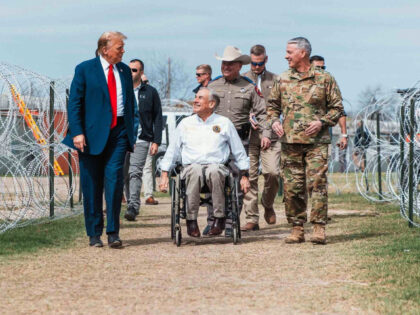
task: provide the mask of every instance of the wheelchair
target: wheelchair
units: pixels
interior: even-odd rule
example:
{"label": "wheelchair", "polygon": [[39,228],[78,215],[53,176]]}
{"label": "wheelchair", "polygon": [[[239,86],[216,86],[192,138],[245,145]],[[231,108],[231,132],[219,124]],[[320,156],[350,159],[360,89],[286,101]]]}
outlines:
{"label": "wheelchair", "polygon": [[[178,165],[172,172],[170,182],[171,206],[171,238],[175,244],[179,247],[182,240],[181,219],[186,219],[187,207],[188,207],[186,191],[186,180],[181,178],[181,165]],[[231,173],[225,178],[225,217],[232,220],[232,236],[233,244],[236,245],[241,237],[240,224],[240,206],[238,197],[238,193],[240,188],[239,179]],[[205,184],[200,192],[200,206],[207,204],[212,205],[211,197],[210,191],[206,184]],[[202,197],[202,194],[210,194],[208,198]]]}

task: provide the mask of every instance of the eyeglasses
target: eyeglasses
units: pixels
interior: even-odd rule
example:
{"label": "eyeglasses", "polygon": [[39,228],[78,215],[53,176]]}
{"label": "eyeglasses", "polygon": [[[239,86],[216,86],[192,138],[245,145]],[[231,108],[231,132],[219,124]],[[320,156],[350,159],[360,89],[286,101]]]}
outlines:
{"label": "eyeglasses", "polygon": [[138,69],[132,68],[131,67],[131,71],[135,73],[136,72],[138,72]]}
{"label": "eyeglasses", "polygon": [[256,66],[260,66],[260,67],[264,65],[266,62],[264,61],[260,62],[257,62],[259,63],[253,62],[251,62],[251,65]]}
{"label": "eyeglasses", "polygon": [[208,74],[206,73],[196,73],[197,78],[198,77],[201,77],[203,75]]}

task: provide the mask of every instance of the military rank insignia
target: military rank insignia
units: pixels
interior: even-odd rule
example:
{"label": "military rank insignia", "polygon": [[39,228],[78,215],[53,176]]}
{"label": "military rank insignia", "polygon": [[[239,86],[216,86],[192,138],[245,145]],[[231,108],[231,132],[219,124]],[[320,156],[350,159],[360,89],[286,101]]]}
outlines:
{"label": "military rank insignia", "polygon": [[213,126],[213,131],[216,133],[220,133],[221,129],[218,125],[214,125],[216,126]]}

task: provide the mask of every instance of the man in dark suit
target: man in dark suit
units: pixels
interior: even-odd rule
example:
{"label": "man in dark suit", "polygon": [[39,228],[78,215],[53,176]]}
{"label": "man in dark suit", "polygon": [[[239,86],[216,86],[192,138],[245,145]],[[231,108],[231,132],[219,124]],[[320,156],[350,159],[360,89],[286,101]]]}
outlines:
{"label": "man in dark suit", "polygon": [[132,151],[136,140],[138,120],[133,89],[133,85],[130,68],[121,62],[124,52],[124,42],[126,38],[121,32],[104,32],[98,40],[97,57],[83,62],[76,67],[70,91],[68,110],[69,129],[63,143],[78,150],[86,230],[90,240],[90,246],[103,247],[100,237],[104,226],[102,198],[104,191],[105,195],[107,214],[107,231],[109,247],[116,248],[123,246],[119,234],[119,220],[123,190],[123,172],[124,158],[127,151]]}

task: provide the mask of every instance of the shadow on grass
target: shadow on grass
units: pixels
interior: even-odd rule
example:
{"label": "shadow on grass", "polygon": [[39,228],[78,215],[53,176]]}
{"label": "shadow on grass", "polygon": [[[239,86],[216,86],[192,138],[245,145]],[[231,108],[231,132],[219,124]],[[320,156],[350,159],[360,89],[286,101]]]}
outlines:
{"label": "shadow on grass", "polygon": [[339,235],[327,236],[328,243],[330,244],[348,242],[359,240],[374,238],[380,237],[386,235],[390,234],[388,233],[383,233],[377,232],[379,233],[375,233],[369,232],[371,233],[361,233],[345,234]]}

